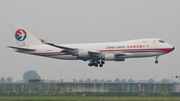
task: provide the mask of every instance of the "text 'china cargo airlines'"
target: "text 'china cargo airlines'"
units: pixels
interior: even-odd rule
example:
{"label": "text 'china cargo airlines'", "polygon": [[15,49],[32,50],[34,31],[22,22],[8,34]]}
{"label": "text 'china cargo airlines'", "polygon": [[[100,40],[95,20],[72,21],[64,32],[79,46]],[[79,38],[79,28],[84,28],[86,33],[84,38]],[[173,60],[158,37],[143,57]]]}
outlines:
{"label": "text 'china cargo airlines'", "polygon": [[40,39],[37,38],[18,24],[14,23],[16,24],[9,24],[15,39],[18,45],[19,46],[9,46],[7,47],[12,48],[17,52],[24,53],[28,54],[41,56],[58,59],[71,60],[78,60],[89,61],[89,66],[102,67],[105,63],[105,61],[125,61],[126,58],[135,58],[152,57],[156,57],[155,60],[156,65],[158,62],[158,56],[163,55],[172,51],[175,49],[173,46],[160,39],[155,38],[147,39],[139,39],[127,41],[119,42],[94,43],[66,44],[56,44],[50,43],[44,40]]}

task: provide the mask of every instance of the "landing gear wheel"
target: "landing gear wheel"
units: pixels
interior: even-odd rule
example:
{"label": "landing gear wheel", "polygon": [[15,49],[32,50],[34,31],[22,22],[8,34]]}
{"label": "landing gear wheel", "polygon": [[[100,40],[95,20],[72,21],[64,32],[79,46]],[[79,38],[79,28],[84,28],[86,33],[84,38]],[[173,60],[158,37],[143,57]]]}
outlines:
{"label": "landing gear wheel", "polygon": [[103,64],[98,65],[101,67],[103,67]]}
{"label": "landing gear wheel", "polygon": [[103,67],[103,64],[105,64],[105,61],[101,59],[99,60],[90,60],[89,64],[88,65],[88,66],[92,66],[99,67],[97,66],[102,67]]}
{"label": "landing gear wheel", "polygon": [[95,62],[98,64],[101,62],[99,61]]}
{"label": "landing gear wheel", "polygon": [[158,64],[158,60],[156,60],[155,63]]}
{"label": "landing gear wheel", "polygon": [[157,60],[155,60],[155,64],[158,64],[158,59],[159,55],[158,57],[157,55],[155,59]]}
{"label": "landing gear wheel", "polygon": [[89,63],[88,66],[93,66],[93,64],[91,63]]}
{"label": "landing gear wheel", "polygon": [[101,64],[105,64],[105,62],[103,61],[101,61]]}
{"label": "landing gear wheel", "polygon": [[95,67],[98,67],[98,64],[94,64]]}

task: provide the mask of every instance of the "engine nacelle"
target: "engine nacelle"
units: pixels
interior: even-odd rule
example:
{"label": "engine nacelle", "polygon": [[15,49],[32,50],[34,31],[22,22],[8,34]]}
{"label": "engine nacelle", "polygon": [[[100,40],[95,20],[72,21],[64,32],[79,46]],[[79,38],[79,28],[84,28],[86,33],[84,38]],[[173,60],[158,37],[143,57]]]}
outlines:
{"label": "engine nacelle", "polygon": [[116,57],[115,60],[116,61],[125,61],[125,58],[120,57]]}
{"label": "engine nacelle", "polygon": [[105,54],[105,57],[104,57],[106,61],[114,61],[115,59],[115,54]]}
{"label": "engine nacelle", "polygon": [[107,61],[125,61],[125,58],[120,57],[116,57],[115,54],[105,54],[104,59]]}
{"label": "engine nacelle", "polygon": [[87,51],[78,51],[78,57],[81,58],[87,58],[89,56],[89,52]]}

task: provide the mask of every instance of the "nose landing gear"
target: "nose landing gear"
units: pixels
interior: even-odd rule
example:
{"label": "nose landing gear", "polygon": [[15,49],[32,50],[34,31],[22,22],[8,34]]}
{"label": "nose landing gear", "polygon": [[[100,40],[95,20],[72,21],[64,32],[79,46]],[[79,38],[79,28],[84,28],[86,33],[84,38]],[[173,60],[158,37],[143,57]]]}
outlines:
{"label": "nose landing gear", "polygon": [[157,55],[155,59],[157,60],[155,60],[155,64],[158,64],[158,59],[159,55],[158,57]]}

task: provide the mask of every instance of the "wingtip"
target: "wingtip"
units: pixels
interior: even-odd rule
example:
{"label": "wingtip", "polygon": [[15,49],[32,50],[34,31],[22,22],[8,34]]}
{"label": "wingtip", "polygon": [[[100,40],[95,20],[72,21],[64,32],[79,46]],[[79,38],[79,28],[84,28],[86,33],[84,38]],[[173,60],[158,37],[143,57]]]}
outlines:
{"label": "wingtip", "polygon": [[7,46],[5,47],[11,48],[11,46]]}

